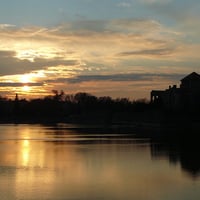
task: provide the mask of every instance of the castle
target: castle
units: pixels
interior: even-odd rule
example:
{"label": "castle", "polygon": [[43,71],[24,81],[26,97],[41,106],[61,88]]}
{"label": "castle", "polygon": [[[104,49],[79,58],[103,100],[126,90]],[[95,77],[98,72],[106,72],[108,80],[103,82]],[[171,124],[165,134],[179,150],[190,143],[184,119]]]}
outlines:
{"label": "castle", "polygon": [[154,103],[158,103],[164,106],[164,108],[175,110],[185,109],[189,110],[193,110],[197,108],[199,109],[200,107],[200,75],[195,72],[193,72],[182,79],[181,78],[181,83],[179,88],[178,89],[176,85],[170,86],[169,87],[169,88],[165,90],[152,90],[151,93],[151,102]]}

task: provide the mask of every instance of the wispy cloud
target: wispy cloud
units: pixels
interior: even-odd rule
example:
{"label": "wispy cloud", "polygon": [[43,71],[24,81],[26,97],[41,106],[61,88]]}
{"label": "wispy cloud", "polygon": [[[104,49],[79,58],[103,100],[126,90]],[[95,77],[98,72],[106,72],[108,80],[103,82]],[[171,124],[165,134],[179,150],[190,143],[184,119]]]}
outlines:
{"label": "wispy cloud", "polygon": [[[10,53],[2,66],[4,73],[20,73],[23,71],[39,69],[46,67],[61,65],[69,66],[70,65],[77,65],[77,63],[87,63],[91,62],[104,65],[116,65],[116,55],[119,55],[120,60],[120,52],[132,52],[135,56],[144,53],[154,56],[154,60],[156,54],[159,56],[171,48],[177,46],[173,39],[178,36],[171,31],[166,34],[166,29],[157,22],[152,20],[130,19],[128,20],[98,21],[82,21],[69,24],[65,24],[58,27],[48,28],[35,27],[10,29],[9,26],[7,29],[0,31],[0,35],[3,41],[0,45],[1,52],[10,52]],[[0,57],[5,56],[0,53]],[[157,38],[153,38],[155,34]],[[22,67],[18,67],[19,64]]]}
{"label": "wispy cloud", "polygon": [[175,50],[176,49],[166,48],[159,48],[157,49],[146,49],[137,51],[123,52],[119,53],[118,56],[133,56],[137,55],[142,56],[168,56],[172,55],[172,54]]}
{"label": "wispy cloud", "polygon": [[45,84],[43,83],[37,83],[39,82],[35,83],[25,83],[27,84],[16,82],[0,82],[0,87],[23,87],[24,85],[32,87],[35,86],[42,86]]}
{"label": "wispy cloud", "polygon": [[149,97],[150,91],[154,89],[166,89],[169,85],[174,84],[179,84],[179,80],[185,76],[185,74],[173,73],[130,73],[128,74],[121,74],[99,75],[81,75],[75,76],[71,78],[60,78],[52,80],[46,81],[48,85],[49,84],[55,84],[64,88],[69,93],[84,91],[97,95],[107,95],[115,97],[128,97],[132,98],[145,97]]}
{"label": "wispy cloud", "polygon": [[9,24],[0,24],[0,29],[4,29],[11,28],[15,27],[15,25]]}
{"label": "wispy cloud", "polygon": [[176,73],[172,74],[160,73],[154,74],[156,73],[136,73],[122,74],[122,73],[120,74],[101,75],[83,75],[75,76],[71,78],[60,78],[52,80],[47,80],[47,82],[60,82],[77,83],[92,81],[101,81],[122,82],[128,82],[133,81],[131,82],[140,81],[151,81],[155,79],[161,79],[177,81],[184,77],[186,75],[184,74],[180,74]]}
{"label": "wispy cloud", "polygon": [[[16,81],[16,73],[20,76],[27,74],[33,77],[35,82],[42,83],[46,81],[47,85],[43,85],[44,93],[48,90],[55,88],[68,88],[69,84],[76,92],[80,88],[85,89],[89,89],[89,84],[93,84],[96,80],[107,83],[110,81],[118,87],[118,82],[137,82],[141,84],[150,81],[153,77],[153,73],[157,71],[158,65],[161,73],[177,72],[181,74],[187,70],[196,69],[199,58],[200,44],[191,44],[185,41],[185,32],[180,32],[174,28],[170,28],[155,20],[147,19],[120,19],[118,20],[85,20],[62,24],[51,28],[43,27],[16,27],[3,25],[0,29],[0,36],[1,40],[0,47],[0,73],[1,89],[7,82],[12,87],[17,86]],[[186,69],[185,65],[191,62],[191,68]],[[132,86],[130,86],[125,89],[130,91]],[[134,73],[142,71],[140,75]],[[160,78],[157,75],[154,80]],[[151,71],[151,75],[146,74]]]}

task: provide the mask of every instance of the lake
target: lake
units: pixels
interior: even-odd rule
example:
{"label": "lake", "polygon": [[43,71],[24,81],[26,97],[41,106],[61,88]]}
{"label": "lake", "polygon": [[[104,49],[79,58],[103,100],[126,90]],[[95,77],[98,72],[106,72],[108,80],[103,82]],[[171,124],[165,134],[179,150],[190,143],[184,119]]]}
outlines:
{"label": "lake", "polygon": [[174,142],[173,140],[163,140],[147,137],[139,137],[140,133],[117,127],[113,129],[97,127],[87,127],[68,124],[44,125],[35,124],[7,125],[2,124],[0,127],[0,199],[3,200],[131,200],[135,199],[140,200],[195,200],[200,199],[200,167],[199,146],[197,142],[193,144],[189,141]]}

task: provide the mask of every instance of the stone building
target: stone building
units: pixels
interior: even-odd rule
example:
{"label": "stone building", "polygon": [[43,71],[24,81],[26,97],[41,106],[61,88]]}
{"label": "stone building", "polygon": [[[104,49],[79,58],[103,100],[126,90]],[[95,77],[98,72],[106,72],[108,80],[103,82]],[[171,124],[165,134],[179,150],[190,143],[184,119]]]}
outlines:
{"label": "stone building", "polygon": [[198,108],[199,110],[200,106],[200,75],[195,72],[194,72],[181,79],[181,83],[179,89],[176,85],[170,86],[169,87],[169,88],[165,90],[152,90],[151,93],[151,102],[156,103],[158,103],[164,106],[165,108],[170,109],[177,110],[182,109],[193,110]]}

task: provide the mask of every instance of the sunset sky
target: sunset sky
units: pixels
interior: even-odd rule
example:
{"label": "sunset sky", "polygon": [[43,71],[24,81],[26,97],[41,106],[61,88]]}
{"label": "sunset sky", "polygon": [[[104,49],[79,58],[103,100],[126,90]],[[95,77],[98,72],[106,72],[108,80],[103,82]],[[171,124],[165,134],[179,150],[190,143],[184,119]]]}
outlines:
{"label": "sunset sky", "polygon": [[153,89],[165,89],[170,84],[179,84],[179,80],[189,73],[195,71],[200,74],[200,0],[194,0],[80,0],[1,0],[0,6],[0,95],[13,98],[17,92],[20,97],[29,98],[40,97],[51,94],[51,90],[63,90],[67,93],[86,92],[99,96],[126,97],[137,99],[142,98],[149,98],[149,92]]}

